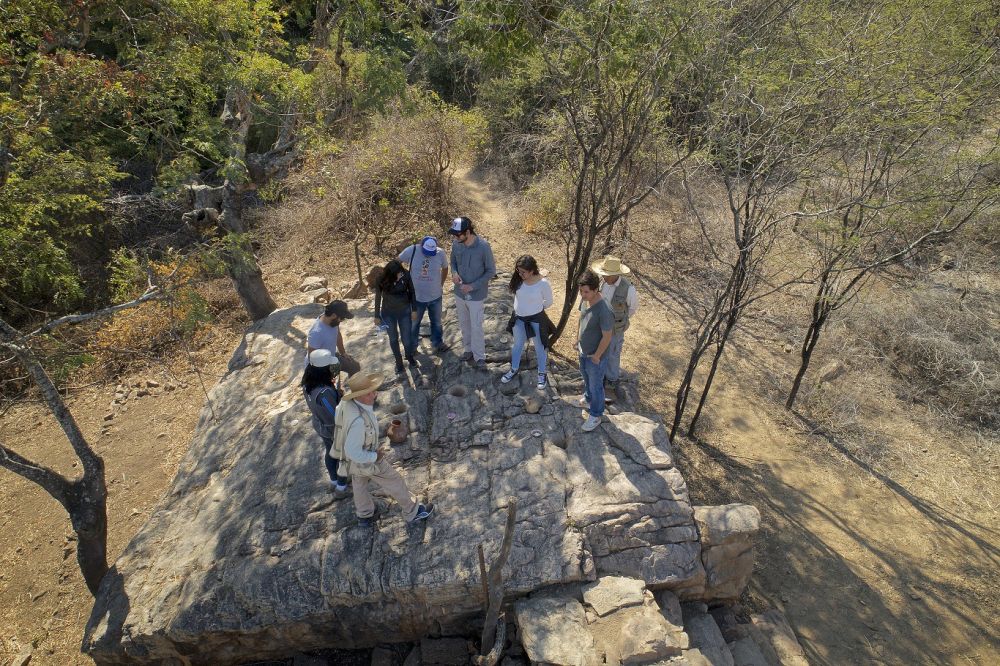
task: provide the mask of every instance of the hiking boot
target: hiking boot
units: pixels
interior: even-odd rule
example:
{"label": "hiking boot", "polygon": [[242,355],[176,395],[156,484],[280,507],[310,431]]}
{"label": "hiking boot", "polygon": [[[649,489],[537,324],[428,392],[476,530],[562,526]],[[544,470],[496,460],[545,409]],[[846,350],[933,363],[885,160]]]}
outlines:
{"label": "hiking boot", "polygon": [[434,505],[429,503],[430,504],[419,504],[414,517],[408,522],[412,523],[416,523],[427,519],[432,513],[434,509]]}
{"label": "hiking boot", "polygon": [[395,371],[397,375],[400,374],[404,374],[405,370],[405,368],[401,363],[397,363],[395,367]]}
{"label": "hiking boot", "polygon": [[485,359],[480,359],[475,361],[474,361],[473,365],[478,369],[483,369],[484,371],[487,367],[487,363]]}
{"label": "hiking boot", "polygon": [[410,355],[405,358],[411,367],[418,367],[418,363],[414,356]]}
{"label": "hiking boot", "polygon": [[544,390],[547,386],[547,378],[546,373],[538,373],[537,380],[536,388],[539,390]]}
{"label": "hiking boot", "polygon": [[589,415],[587,419],[582,426],[582,430],[585,432],[589,432],[595,430],[601,422],[601,417]]}
{"label": "hiking boot", "polygon": [[512,368],[505,373],[500,379],[501,383],[506,384],[510,382],[518,374],[519,370]]}
{"label": "hiking boot", "polygon": [[460,360],[467,363],[471,363],[473,359],[473,355],[472,352],[466,352],[461,355]]}
{"label": "hiking boot", "polygon": [[450,345],[442,342],[441,344],[437,346],[434,350],[437,353],[445,353],[451,349]]}

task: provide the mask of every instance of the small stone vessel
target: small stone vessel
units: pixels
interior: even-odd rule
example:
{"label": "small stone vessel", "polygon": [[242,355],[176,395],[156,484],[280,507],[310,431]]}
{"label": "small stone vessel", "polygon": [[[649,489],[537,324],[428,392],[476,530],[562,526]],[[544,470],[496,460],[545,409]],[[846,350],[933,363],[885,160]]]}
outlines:
{"label": "small stone vessel", "polygon": [[402,419],[396,418],[391,421],[387,433],[390,441],[395,444],[398,444],[406,441],[408,434],[408,426]]}

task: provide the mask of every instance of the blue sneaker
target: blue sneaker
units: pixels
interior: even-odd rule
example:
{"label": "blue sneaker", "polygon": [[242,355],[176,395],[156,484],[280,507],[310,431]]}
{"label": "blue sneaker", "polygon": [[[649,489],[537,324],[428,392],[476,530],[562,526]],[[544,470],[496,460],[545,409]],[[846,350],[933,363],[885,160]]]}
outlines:
{"label": "blue sneaker", "polygon": [[419,504],[415,516],[410,522],[414,523],[425,520],[431,515],[434,509],[434,504]]}

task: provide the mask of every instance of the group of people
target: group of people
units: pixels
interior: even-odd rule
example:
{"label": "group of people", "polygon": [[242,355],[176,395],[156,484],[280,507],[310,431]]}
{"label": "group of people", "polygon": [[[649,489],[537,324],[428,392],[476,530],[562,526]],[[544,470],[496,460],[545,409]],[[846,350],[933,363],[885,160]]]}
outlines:
{"label": "group of people", "polygon": [[[386,378],[379,374],[361,372],[361,364],[346,352],[339,323],[354,317],[345,301],[332,301],[309,330],[302,388],[313,417],[313,426],[323,441],[326,466],[334,492],[344,496],[351,487],[359,525],[371,527],[375,518],[372,483],[399,503],[407,522],[425,521],[433,512],[433,504],[418,503],[397,470],[386,459],[380,444],[378,423],[373,410],[378,390]],[[454,287],[455,306],[463,347],[462,360],[474,367],[486,369],[484,310],[489,281],[497,274],[491,245],[477,234],[469,217],[454,218],[448,230],[454,241],[450,260],[432,235],[406,248],[383,268],[375,283],[375,325],[387,332],[397,374],[405,372],[404,362],[418,369],[416,355],[423,316],[428,313],[432,349],[438,354],[450,351],[443,339],[442,314],[443,289],[450,275]],[[584,272],[578,281],[581,315],[577,346],[584,391],[579,403],[588,410],[582,429],[590,432],[599,425],[605,406],[605,382],[617,388],[625,332],[638,307],[637,293],[627,277],[631,269],[609,255]],[[519,375],[524,348],[531,339],[537,358],[537,389],[547,388],[547,352],[554,327],[545,310],[554,303],[551,286],[531,255],[518,257],[508,287],[514,298],[514,308],[506,328],[513,338],[510,365],[499,381],[506,384]],[[342,387],[336,383],[342,370],[349,375]]]}

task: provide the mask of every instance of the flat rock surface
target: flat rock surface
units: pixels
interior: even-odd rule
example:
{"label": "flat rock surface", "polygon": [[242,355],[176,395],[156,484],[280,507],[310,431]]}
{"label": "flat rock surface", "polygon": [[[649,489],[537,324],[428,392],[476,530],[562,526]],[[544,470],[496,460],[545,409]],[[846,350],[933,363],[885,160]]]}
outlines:
{"label": "flat rock surface", "polygon": [[588,630],[584,608],[575,598],[543,596],[519,600],[515,605],[515,612],[520,632],[521,640],[528,657],[532,663],[545,663],[560,666],[589,666],[599,663],[592,634]]}
{"label": "flat rock surface", "polygon": [[511,393],[501,393],[498,379],[509,357],[510,336],[504,331],[511,299],[497,280],[486,305],[488,371],[464,366],[450,296],[446,296],[445,337],[455,351],[440,355],[418,353],[421,369],[396,377],[388,344],[375,336],[369,303],[351,301],[356,316],[342,325],[348,351],[369,371],[383,372],[387,378],[375,409],[382,423],[403,417],[411,429],[408,441],[392,447],[392,457],[414,494],[436,504],[436,513],[427,523],[408,528],[394,502],[378,498],[379,518],[374,529],[357,527],[351,498],[334,500],[322,461],[322,448],[299,390],[306,332],[323,308],[312,304],[279,310],[249,330],[203,410],[193,441],[170,489],[105,578],[85,633],[83,648],[99,663],[237,663],[327,647],[365,647],[384,642],[415,640],[477,615],[482,607],[476,544],[483,543],[488,562],[499,551],[508,498],[518,497],[519,508],[511,553],[505,571],[507,596],[514,598],[551,584],[593,580],[599,573],[626,576],[686,593],[704,586],[705,573],[686,484],[674,466],[662,424],[631,413],[610,418],[592,433],[583,433],[576,391],[580,382],[576,368],[554,366],[538,413],[525,412],[525,402],[536,395],[532,373],[521,373]]}
{"label": "flat rock surface", "polygon": [[644,599],[645,581],[615,576],[603,576],[596,581],[583,586],[583,599],[598,615],[603,617],[611,612],[620,608],[642,604]]}

